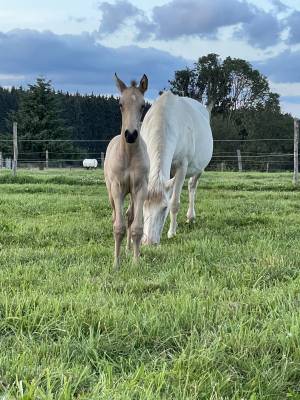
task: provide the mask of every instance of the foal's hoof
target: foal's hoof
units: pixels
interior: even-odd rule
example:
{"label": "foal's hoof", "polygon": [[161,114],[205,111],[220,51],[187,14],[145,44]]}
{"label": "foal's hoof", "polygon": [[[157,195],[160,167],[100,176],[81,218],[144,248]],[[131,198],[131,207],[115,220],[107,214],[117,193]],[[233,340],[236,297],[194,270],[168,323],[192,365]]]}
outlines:
{"label": "foal's hoof", "polygon": [[140,262],[140,253],[137,255],[133,256],[131,262],[133,267],[135,267],[139,266]]}
{"label": "foal's hoof", "polygon": [[126,255],[127,255],[131,254],[132,248],[131,246],[126,246],[125,253],[126,251]]}

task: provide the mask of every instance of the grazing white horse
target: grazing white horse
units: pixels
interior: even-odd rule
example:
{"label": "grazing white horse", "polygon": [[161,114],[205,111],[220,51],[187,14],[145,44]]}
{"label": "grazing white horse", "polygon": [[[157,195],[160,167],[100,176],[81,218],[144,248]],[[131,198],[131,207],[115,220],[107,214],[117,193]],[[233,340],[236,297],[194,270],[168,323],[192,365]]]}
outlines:
{"label": "grazing white horse", "polygon": [[187,214],[187,222],[193,222],[195,218],[194,200],[198,180],[202,172],[211,160],[213,149],[213,141],[210,123],[210,116],[207,108],[195,100],[185,97],[180,97],[169,92],[165,92],[155,101],[145,117],[141,130],[141,135],[146,144],[150,162],[150,168],[148,190],[148,197],[144,204],[144,229],[143,244],[158,244],[167,215],[170,210],[170,227],[168,233],[168,238],[174,237],[177,225],[176,219],[179,208],[181,191],[186,177],[189,177],[189,206]]}

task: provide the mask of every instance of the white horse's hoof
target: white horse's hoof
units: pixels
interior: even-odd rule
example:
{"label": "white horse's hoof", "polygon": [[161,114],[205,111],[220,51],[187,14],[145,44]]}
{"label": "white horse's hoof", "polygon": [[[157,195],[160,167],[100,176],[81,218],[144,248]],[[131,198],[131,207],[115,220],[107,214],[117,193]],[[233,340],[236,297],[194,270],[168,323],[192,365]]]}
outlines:
{"label": "white horse's hoof", "polygon": [[170,239],[176,236],[176,232],[168,232],[167,236],[168,238],[169,239]]}
{"label": "white horse's hoof", "polygon": [[195,224],[195,218],[194,217],[192,218],[188,218],[186,222],[188,224]]}

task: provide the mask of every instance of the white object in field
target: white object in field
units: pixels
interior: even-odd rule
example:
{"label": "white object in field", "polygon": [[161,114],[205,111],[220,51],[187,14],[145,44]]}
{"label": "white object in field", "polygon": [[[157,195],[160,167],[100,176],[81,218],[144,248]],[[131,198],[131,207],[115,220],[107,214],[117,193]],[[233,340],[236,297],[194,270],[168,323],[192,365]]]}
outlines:
{"label": "white object in field", "polygon": [[98,161],[95,159],[84,159],[83,162],[83,167],[88,169],[93,168],[97,168],[98,164]]}

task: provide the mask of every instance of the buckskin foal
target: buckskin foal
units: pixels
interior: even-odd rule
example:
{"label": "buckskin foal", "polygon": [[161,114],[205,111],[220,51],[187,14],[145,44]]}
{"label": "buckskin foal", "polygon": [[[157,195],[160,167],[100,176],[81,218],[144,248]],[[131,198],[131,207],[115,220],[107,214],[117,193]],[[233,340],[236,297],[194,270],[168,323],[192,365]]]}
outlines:
{"label": "buckskin foal", "polygon": [[126,229],[123,213],[124,197],[130,193],[130,202],[129,207],[126,213],[127,219],[127,248],[130,249],[132,240],[133,244],[134,260],[137,261],[139,256],[141,239],[143,234],[143,207],[144,201],[147,196],[147,192],[149,168],[149,159],[144,141],[140,135],[140,130],[142,114],[145,106],[144,94],[148,87],[148,80],[145,74],[142,78],[138,87],[134,80],[129,88],[115,75],[116,84],[121,94],[120,101],[120,107],[122,115],[122,123],[121,134],[113,138],[108,146],[104,166],[104,171],[105,179],[110,201],[113,211],[113,227],[115,243],[114,267],[119,269],[121,245]]}

